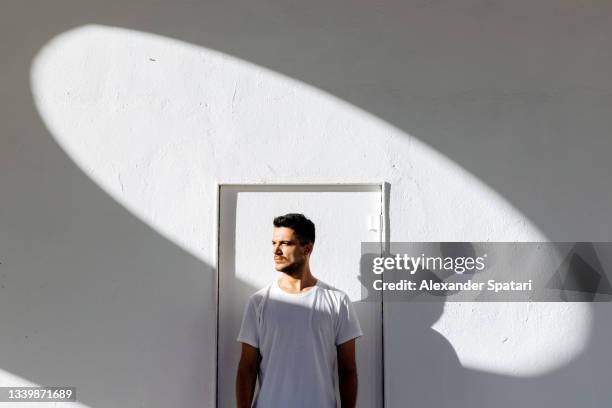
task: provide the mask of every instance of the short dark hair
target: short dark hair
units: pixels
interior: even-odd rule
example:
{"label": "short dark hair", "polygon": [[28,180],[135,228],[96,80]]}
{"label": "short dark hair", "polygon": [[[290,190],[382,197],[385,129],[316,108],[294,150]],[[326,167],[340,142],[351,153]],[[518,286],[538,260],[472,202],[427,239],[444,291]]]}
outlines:
{"label": "short dark hair", "polygon": [[290,213],[273,218],[273,223],[274,227],[284,227],[291,228],[302,245],[315,242],[315,226],[313,222],[300,213]]}

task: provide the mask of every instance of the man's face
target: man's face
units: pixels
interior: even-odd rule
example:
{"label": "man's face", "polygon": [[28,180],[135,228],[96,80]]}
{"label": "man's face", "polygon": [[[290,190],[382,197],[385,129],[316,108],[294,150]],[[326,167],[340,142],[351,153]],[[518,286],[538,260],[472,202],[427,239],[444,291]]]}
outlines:
{"label": "man's face", "polygon": [[290,275],[298,270],[303,266],[312,250],[312,243],[302,245],[298,240],[293,229],[285,227],[274,227],[273,231],[272,244],[275,267],[276,271],[284,272]]}

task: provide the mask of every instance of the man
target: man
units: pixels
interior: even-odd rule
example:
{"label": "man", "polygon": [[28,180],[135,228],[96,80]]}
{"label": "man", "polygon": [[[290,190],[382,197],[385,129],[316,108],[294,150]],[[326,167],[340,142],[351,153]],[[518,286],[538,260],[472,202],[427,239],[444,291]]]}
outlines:
{"label": "man", "polygon": [[[355,359],[355,339],[363,335],[360,325],[349,298],[344,292],[332,287],[313,276],[310,269],[309,262],[315,239],[315,225],[302,214],[287,214],[275,218],[272,241],[275,269],[282,273],[280,277],[252,295],[247,303],[238,339],[243,344],[236,380],[236,396],[238,408],[250,408],[252,403],[255,408],[337,408],[335,390],[336,366],[338,373],[341,408],[355,408],[358,381]],[[257,378],[259,381],[259,390],[254,401],[253,397]]]}

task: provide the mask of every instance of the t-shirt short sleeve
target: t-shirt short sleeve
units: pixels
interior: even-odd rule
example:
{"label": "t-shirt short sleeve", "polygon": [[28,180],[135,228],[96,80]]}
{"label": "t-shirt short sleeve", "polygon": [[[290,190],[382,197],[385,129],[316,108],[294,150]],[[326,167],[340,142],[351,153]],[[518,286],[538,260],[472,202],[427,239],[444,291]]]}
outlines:
{"label": "t-shirt short sleeve", "polygon": [[245,307],[243,318],[237,341],[240,342],[249,344],[254,347],[259,348],[259,337],[257,327],[257,321],[256,306],[253,298],[250,298]]}
{"label": "t-shirt short sleeve", "polygon": [[351,301],[347,294],[343,294],[340,301],[340,308],[338,317],[338,321],[336,333],[335,344],[339,345],[345,342],[363,335],[358,318]]}

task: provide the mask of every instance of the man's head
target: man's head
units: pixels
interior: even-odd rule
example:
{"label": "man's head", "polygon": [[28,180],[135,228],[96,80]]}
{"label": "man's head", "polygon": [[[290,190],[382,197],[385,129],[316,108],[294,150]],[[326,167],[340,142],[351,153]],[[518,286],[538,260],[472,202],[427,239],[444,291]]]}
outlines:
{"label": "man's head", "polygon": [[274,228],[272,242],[275,266],[276,271],[284,272],[290,275],[300,271],[302,267],[306,264],[312,251],[315,239],[315,227],[313,223],[302,214],[292,213],[276,217],[273,221]]}

